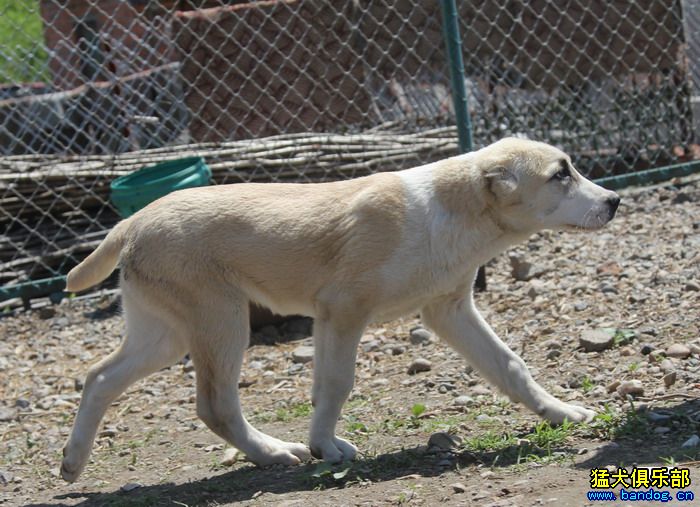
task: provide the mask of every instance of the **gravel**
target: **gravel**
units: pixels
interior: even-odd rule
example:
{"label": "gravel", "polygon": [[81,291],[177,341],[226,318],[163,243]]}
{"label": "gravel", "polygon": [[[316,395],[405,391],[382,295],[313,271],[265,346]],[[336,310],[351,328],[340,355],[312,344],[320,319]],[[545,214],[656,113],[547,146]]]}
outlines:
{"label": "gravel", "polygon": [[[700,388],[700,292],[687,285],[700,278],[700,184],[683,186],[684,199],[673,205],[676,188],[657,188],[624,194],[618,217],[606,229],[593,233],[542,233],[488,263],[488,291],[474,295],[477,306],[502,340],[524,358],[536,380],[557,398],[607,412],[617,421],[630,409],[629,395],[649,428],[643,435],[635,425],[629,437],[579,431],[563,447],[592,449],[590,453],[553,465],[543,461],[511,468],[501,453],[461,452],[471,438],[508,432],[520,438],[531,433],[539,419],[518,405],[508,402],[459,356],[424,329],[415,315],[367,328],[357,355],[355,387],[338,423],[338,436],[354,441],[363,456],[344,482],[327,477],[312,478],[317,463],[295,468],[254,469],[239,455],[221,466],[222,459],[233,453],[196,416],[195,372],[185,360],[133,385],[109,407],[84,475],[72,486],[59,481],[57,470],[89,366],[118,347],[124,323],[119,313],[97,314],[98,300],[65,300],[50,311],[29,311],[0,317],[0,505],[119,505],[136,498],[172,500],[185,504],[281,504],[292,501],[305,505],[377,504],[377,500],[399,497],[408,487],[401,477],[416,474],[416,505],[465,504],[482,494],[485,502],[533,506],[546,494],[530,485],[546,483],[559,499],[555,505],[579,505],[586,494],[595,455],[603,467],[611,463],[661,464],[658,456],[697,461],[700,404],[696,399]],[[241,379],[241,401],[247,418],[258,428],[284,440],[307,442],[313,369],[311,342],[299,341],[312,330],[308,318],[263,331],[276,343],[260,342],[248,349]],[[587,332],[604,329],[631,330],[628,341],[587,353],[579,338]],[[436,434],[449,432],[465,439],[460,446],[443,448],[426,458],[426,443]],[[513,277],[512,256],[531,265],[526,275]],[[494,468],[496,479],[482,479],[483,466]],[[454,482],[466,486],[464,495],[452,494]],[[120,490],[129,483],[143,485],[130,492]],[[411,409],[418,403],[426,407],[418,417]]]}

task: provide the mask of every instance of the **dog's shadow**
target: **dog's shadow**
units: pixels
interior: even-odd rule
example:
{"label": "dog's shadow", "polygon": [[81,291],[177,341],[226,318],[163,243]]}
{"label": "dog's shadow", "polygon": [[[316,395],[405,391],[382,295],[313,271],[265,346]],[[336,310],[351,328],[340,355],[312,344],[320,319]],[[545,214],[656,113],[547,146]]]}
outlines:
{"label": "dog's shadow", "polygon": [[291,467],[277,467],[259,468],[253,465],[247,465],[225,473],[219,473],[210,477],[179,484],[169,483],[140,487],[127,493],[120,490],[106,493],[96,493],[86,492],[55,495],[56,503],[33,503],[25,507],[57,507],[66,505],[60,500],[83,500],[70,505],[86,507],[126,505],[176,505],[199,506],[224,504],[250,500],[264,494],[278,495],[298,491],[308,491],[339,487],[348,484],[368,481],[383,482],[413,474],[425,477],[437,476],[467,462],[474,462],[473,458],[464,454],[455,454],[449,465],[437,465],[445,454],[426,452],[425,446],[421,446],[371,457],[360,458],[352,462],[330,466],[317,461]]}

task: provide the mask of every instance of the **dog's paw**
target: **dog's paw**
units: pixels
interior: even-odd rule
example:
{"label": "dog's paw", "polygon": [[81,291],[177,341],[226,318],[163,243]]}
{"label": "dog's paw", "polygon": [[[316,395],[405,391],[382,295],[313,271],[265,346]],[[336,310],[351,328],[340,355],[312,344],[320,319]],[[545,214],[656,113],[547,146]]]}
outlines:
{"label": "dog's paw", "polygon": [[558,404],[546,408],[543,414],[543,417],[550,422],[556,424],[561,424],[566,420],[577,423],[590,421],[595,417],[595,412],[580,406],[561,402],[556,403]]}
{"label": "dog's paw", "polygon": [[338,463],[355,459],[358,451],[357,447],[346,440],[336,437],[332,437],[334,438],[311,443],[311,452],[314,457],[322,459],[329,463]]}
{"label": "dog's paw", "polygon": [[67,451],[67,448],[63,448],[63,458],[60,470],[61,477],[66,481],[72,484],[79,477],[85,465],[85,460],[73,459],[73,455]]}
{"label": "dog's paw", "polygon": [[286,442],[269,437],[254,451],[247,454],[247,458],[258,466],[267,466],[276,464],[289,465],[296,465],[300,463],[311,459],[311,453],[308,447],[300,443]]}

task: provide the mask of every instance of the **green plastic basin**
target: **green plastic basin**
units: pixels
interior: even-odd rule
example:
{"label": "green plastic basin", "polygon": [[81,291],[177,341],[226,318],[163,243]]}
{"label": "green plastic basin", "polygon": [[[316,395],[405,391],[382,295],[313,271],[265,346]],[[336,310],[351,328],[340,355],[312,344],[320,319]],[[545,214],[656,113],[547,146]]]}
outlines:
{"label": "green plastic basin", "polygon": [[110,198],[112,203],[117,209],[122,217],[126,218],[155,200],[173,191],[188,188],[209,185],[211,178],[211,171],[200,156],[165,162],[142,168],[134,172],[111,181],[110,187],[111,193]]}

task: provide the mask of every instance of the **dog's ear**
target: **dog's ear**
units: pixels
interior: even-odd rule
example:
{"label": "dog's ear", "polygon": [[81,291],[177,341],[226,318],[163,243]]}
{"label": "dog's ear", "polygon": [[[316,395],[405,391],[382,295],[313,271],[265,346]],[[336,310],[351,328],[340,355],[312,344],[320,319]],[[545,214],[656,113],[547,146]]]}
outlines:
{"label": "dog's ear", "polygon": [[499,198],[506,198],[511,195],[516,189],[518,185],[518,178],[516,173],[504,165],[500,165],[488,169],[485,174],[485,178],[487,183],[487,187],[492,194]]}

